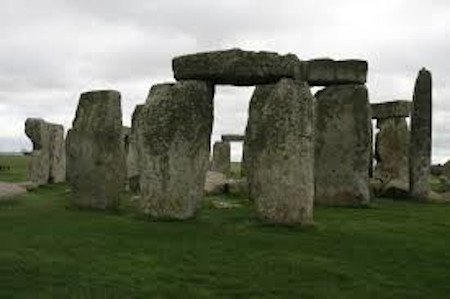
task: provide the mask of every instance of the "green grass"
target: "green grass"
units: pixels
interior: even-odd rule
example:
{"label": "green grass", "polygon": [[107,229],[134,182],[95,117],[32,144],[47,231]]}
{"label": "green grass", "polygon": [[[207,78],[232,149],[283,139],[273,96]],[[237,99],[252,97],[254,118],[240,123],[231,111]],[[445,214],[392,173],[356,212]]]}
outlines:
{"label": "green grass", "polygon": [[254,219],[249,203],[241,200],[239,209],[215,209],[210,201],[230,201],[225,197],[208,198],[197,219],[183,222],[156,222],[146,221],[129,212],[125,205],[116,213],[85,211],[69,208],[67,202],[69,195],[65,184],[39,188],[15,203],[0,204],[0,298],[406,298],[448,298],[450,291],[450,205],[424,204],[388,201],[375,201],[369,209],[315,208],[316,227],[307,229],[265,225]]}
{"label": "green grass", "polygon": [[0,170],[0,181],[7,182],[18,182],[27,180],[27,169],[28,161],[29,157],[25,156],[0,156],[0,166],[9,166],[9,170],[5,169]]}

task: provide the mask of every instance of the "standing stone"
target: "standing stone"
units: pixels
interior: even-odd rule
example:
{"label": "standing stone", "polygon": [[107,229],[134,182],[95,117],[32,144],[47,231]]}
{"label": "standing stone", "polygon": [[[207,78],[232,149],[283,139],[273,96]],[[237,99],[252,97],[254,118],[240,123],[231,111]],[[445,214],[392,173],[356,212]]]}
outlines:
{"label": "standing stone", "polygon": [[370,110],[367,88],[363,85],[342,85],[327,87],[316,94],[317,103],[316,122],[315,169],[315,190],[316,194],[315,201],[320,204],[346,206],[355,206],[369,203],[370,198],[369,187],[369,175],[368,166],[372,148]]}
{"label": "standing stone", "polygon": [[213,148],[213,153],[211,167],[211,171],[216,172],[223,173],[226,177],[230,175],[231,168],[230,153],[231,151],[229,142],[215,142]]}
{"label": "standing stone", "polygon": [[130,191],[134,193],[139,193],[140,189],[139,183],[140,179],[139,156],[138,149],[139,151],[139,133],[141,133],[139,130],[139,124],[142,120],[140,116],[140,111],[142,111],[143,105],[137,105],[133,113],[132,118],[132,126],[129,138],[129,146],[126,158],[127,168],[127,178]]}
{"label": "standing stone", "polygon": [[[124,149],[125,159],[125,164],[126,166],[124,172],[125,170],[125,177],[128,178],[129,165],[128,162],[128,156],[130,148],[131,130],[131,128],[129,127],[124,126],[122,129],[122,140]],[[126,190],[129,190],[130,188],[129,183],[127,178],[124,182]]]}
{"label": "standing stone", "polygon": [[66,166],[64,142],[64,129],[62,125],[48,123],[42,119],[30,118],[25,121],[25,133],[31,140],[33,144],[33,152],[32,152],[28,167],[28,180],[38,185],[63,182],[65,181]]}
{"label": "standing stone", "polygon": [[376,136],[375,149],[375,158],[377,162],[374,171],[374,179],[380,182],[380,187],[375,190],[376,195],[380,196],[397,197],[407,197],[409,190],[409,130],[407,124],[406,119],[401,117],[393,117],[391,118],[383,118],[377,120],[377,128],[380,130]]}
{"label": "standing stone", "polygon": [[307,83],[290,79],[282,79],[277,84],[257,86],[250,102],[248,125],[247,125],[244,145],[245,151],[245,165],[248,177],[250,196],[254,202],[258,216],[263,219],[273,223],[309,225],[313,222],[314,177],[313,173],[314,161],[313,132],[313,112],[314,102]]}
{"label": "standing stone", "polygon": [[42,119],[30,118],[25,121],[25,134],[29,137],[33,144],[33,149],[28,166],[28,180],[33,182],[39,185],[43,185],[49,183],[50,171],[50,157],[49,142],[50,138],[49,125]]}
{"label": "standing stone", "polygon": [[94,91],[85,93],[81,95],[72,129],[68,133],[66,142],[67,160],[67,177],[72,189],[72,203],[83,208],[106,209],[113,209],[117,207],[119,200],[119,194],[122,190],[125,176],[125,162],[124,145],[122,137],[122,117],[120,92],[109,90],[105,91]]}
{"label": "standing stone", "polygon": [[62,125],[52,124],[48,124],[49,132],[49,153],[50,157],[49,182],[58,183],[66,181],[66,154],[65,150],[64,129]]}
{"label": "standing stone", "polygon": [[139,113],[138,147],[140,170],[140,183],[141,193],[140,208],[143,213],[154,218],[185,219],[194,216],[199,207],[203,193],[206,172],[209,164],[210,141],[213,119],[213,101],[214,89],[211,84],[200,81],[182,81],[175,84],[167,84],[157,85],[152,87],[159,92],[151,92],[148,100]]}
{"label": "standing stone", "polygon": [[432,80],[431,73],[427,70],[424,67],[419,73],[415,83],[412,112],[411,117],[411,130],[410,153],[409,157],[410,161],[410,193],[411,197],[417,200],[427,200],[429,195],[429,184],[428,179],[430,174],[431,154],[432,126]]}

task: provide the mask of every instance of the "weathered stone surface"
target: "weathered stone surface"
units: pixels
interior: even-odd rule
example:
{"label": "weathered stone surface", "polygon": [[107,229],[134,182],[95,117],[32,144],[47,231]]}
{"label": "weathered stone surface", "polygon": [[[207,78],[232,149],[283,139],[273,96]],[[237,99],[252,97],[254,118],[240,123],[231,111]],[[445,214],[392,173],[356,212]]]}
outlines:
{"label": "weathered stone surface", "polygon": [[25,132],[33,144],[33,150],[31,154],[28,166],[28,180],[41,185],[47,184],[49,182],[50,172],[50,153],[49,146],[50,138],[49,125],[42,119],[30,118],[25,121]]}
{"label": "weathered stone surface", "polygon": [[[450,160],[441,165],[440,164],[439,170],[441,171],[436,171],[435,169],[435,173],[437,172],[441,172],[436,174],[445,176],[450,179]],[[436,167],[435,167],[433,168],[438,168]]]}
{"label": "weathered stone surface", "polygon": [[49,182],[58,183],[66,181],[66,154],[65,150],[64,129],[62,125],[52,124],[48,124],[49,128],[49,155],[50,159],[49,178]]}
{"label": "weathered stone surface", "polygon": [[130,127],[123,126],[122,131],[122,139],[125,157],[125,164],[126,166],[124,172],[125,170],[125,177],[128,178],[124,181],[125,185],[125,189],[130,190],[130,187],[128,177],[129,162],[128,158],[130,149],[131,131]]}
{"label": "weathered stone surface", "polygon": [[139,156],[139,139],[143,133],[139,129],[139,125],[142,121],[140,112],[142,111],[143,105],[137,105],[133,113],[132,118],[132,125],[131,130],[128,141],[128,150],[126,154],[127,174],[127,178],[129,190],[134,193],[140,193],[140,179]]}
{"label": "weathered stone surface", "polygon": [[25,133],[31,140],[33,144],[33,151],[31,155],[28,167],[28,180],[29,180],[39,185],[50,183],[57,183],[65,181],[66,167],[64,141],[64,130],[63,126],[46,122],[42,119],[30,118],[25,121]]}
{"label": "weathered stone surface", "polygon": [[271,52],[259,52],[245,51],[238,49],[231,49],[229,50],[201,53],[182,56],[174,58],[172,64],[174,75],[177,80],[192,79],[209,81],[215,84],[228,84],[240,86],[246,86],[275,83],[281,78],[288,77],[294,77],[296,69],[300,60],[293,54],[284,55],[284,56]]}
{"label": "weathered stone surface", "polygon": [[[443,173],[443,165],[439,164],[435,164],[430,166],[430,171],[431,175],[438,176],[442,175]],[[449,168],[448,176],[449,174],[450,176],[450,167]],[[448,165],[449,167],[450,165],[449,163]],[[446,163],[448,163],[447,161]]]}
{"label": "weathered stone surface", "polygon": [[221,135],[222,141],[227,142],[243,142],[245,138],[245,136],[244,135],[229,134],[225,135]]}
{"label": "weathered stone surface", "polygon": [[293,78],[307,82],[312,86],[326,86],[336,84],[365,84],[367,74],[367,62],[360,60],[350,60],[336,61],[329,59],[319,59],[307,61],[300,61],[294,54],[281,55],[271,52],[255,52],[236,49],[201,53],[181,56],[174,58],[172,64],[174,75],[177,80],[191,79],[209,81],[215,84],[228,84],[240,86],[248,86],[264,84],[274,84],[283,78]]}
{"label": "weathered stone surface", "polygon": [[411,198],[418,200],[427,200],[429,191],[429,186],[428,179],[430,174],[431,154],[432,126],[432,82],[431,73],[425,69],[421,69],[416,80],[413,98],[413,105],[411,119],[410,162],[410,188]]}
{"label": "weathered stone surface", "polygon": [[206,174],[205,184],[204,189],[205,194],[208,195],[216,195],[224,193],[226,188],[227,182],[227,178],[223,173],[219,172],[212,171],[208,171]]}
{"label": "weathered stone surface", "polygon": [[124,144],[124,149],[126,154],[127,153],[129,149],[130,140],[131,132],[131,128],[129,127],[124,126],[122,129],[122,140]]}
{"label": "weathered stone surface", "polygon": [[[409,132],[406,119],[398,117],[396,118],[385,118],[377,120],[377,128],[380,130],[376,136],[375,149],[375,158],[377,162],[374,171],[374,179],[380,180],[382,188],[375,191],[377,196],[388,196],[392,198],[393,195],[400,195],[403,199],[409,191]],[[386,192],[394,188],[403,190],[401,192]],[[396,188],[401,185],[403,188]]]}
{"label": "weathered stone surface", "polygon": [[315,157],[315,202],[328,205],[353,206],[367,204],[370,198],[369,185],[369,173],[368,168],[372,141],[370,137],[371,124],[367,88],[363,85],[343,85],[341,86],[331,86],[319,91],[316,95],[317,102],[316,111],[316,134]]}
{"label": "weathered stone surface", "polygon": [[242,178],[240,179],[230,179],[228,180],[226,190],[228,194],[235,196],[241,196],[247,198],[248,196],[248,183],[246,178]]}
{"label": "weathered stone surface", "polygon": [[325,86],[343,84],[364,84],[366,81],[368,65],[366,61],[360,60],[347,60],[337,61],[330,59],[314,59],[316,60],[302,61],[302,66],[301,77],[305,80],[312,86]]}
{"label": "weathered stone surface", "polygon": [[123,190],[125,175],[125,157],[122,127],[121,97],[119,92],[111,90],[84,92],[80,98],[72,129],[68,133],[66,142],[67,164],[67,178],[72,189],[72,204],[83,208],[106,209],[113,209],[117,207],[119,200],[119,192]]}
{"label": "weathered stone surface", "polygon": [[245,160],[250,196],[254,203],[259,217],[273,223],[309,225],[313,222],[314,177],[313,173],[314,161],[313,132],[313,98],[307,83],[288,79],[282,79],[277,84],[257,86],[250,102],[249,115],[245,138]]}
{"label": "weathered stone surface", "polygon": [[218,172],[222,173],[226,176],[230,175],[231,166],[230,155],[231,154],[230,143],[226,142],[215,142],[213,146],[213,153],[211,166],[210,170],[214,172]]}
{"label": "weathered stone surface", "polygon": [[371,104],[371,113],[372,119],[378,119],[393,118],[397,117],[401,118],[410,117],[412,102],[410,101],[403,100],[395,101]]}
{"label": "weathered stone surface", "polygon": [[205,177],[209,162],[210,140],[213,118],[213,101],[214,87],[206,82],[194,81],[183,81],[175,84],[168,84],[152,87],[157,89],[158,93],[150,93],[150,97],[139,113],[138,148],[140,168],[140,183],[141,193],[140,208],[143,213],[155,218],[187,219],[194,216],[199,206],[203,193]]}

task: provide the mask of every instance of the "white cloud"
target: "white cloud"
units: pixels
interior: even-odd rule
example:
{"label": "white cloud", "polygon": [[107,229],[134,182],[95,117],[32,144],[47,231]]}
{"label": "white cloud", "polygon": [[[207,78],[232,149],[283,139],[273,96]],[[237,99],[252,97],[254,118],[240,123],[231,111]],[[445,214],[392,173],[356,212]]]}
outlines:
{"label": "white cloud", "polygon": [[[449,124],[450,102],[446,101],[450,96],[450,63],[447,56],[450,51],[450,2],[443,0],[422,1],[392,0],[371,1],[349,0],[339,1],[315,0],[235,0],[223,1],[127,0],[42,0],[38,1],[6,0],[0,3],[0,136],[22,141],[13,143],[0,138],[0,148],[15,150],[27,142],[23,132],[23,122],[27,116],[41,117],[70,127],[80,92],[92,89],[116,89],[122,91],[123,101],[124,123],[128,124],[135,105],[144,101],[151,84],[172,80],[171,58],[180,54],[234,47],[256,50],[270,50],[282,53],[294,52],[302,59],[322,57],[367,59],[369,63],[368,84],[371,102],[377,102],[398,99],[411,99],[415,77],[423,65],[432,71],[434,88],[434,128],[433,157],[436,162],[450,157],[450,149],[445,128]],[[215,123],[213,139],[218,139],[222,133],[243,133],[251,89],[224,87],[217,89]],[[234,146],[233,157],[240,156]]]}

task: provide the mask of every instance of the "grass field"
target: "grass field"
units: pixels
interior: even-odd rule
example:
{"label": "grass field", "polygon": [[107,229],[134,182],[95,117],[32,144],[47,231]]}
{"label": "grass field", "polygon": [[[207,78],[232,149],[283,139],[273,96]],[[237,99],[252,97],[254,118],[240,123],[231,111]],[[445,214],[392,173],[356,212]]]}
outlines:
{"label": "grass field", "polygon": [[[131,212],[125,196],[124,204],[118,212],[110,213],[76,210],[67,205],[69,195],[66,184],[42,187],[28,194],[19,201],[0,204],[0,298],[448,298],[450,293],[450,205],[424,204],[378,200],[367,209],[315,208],[316,227],[304,229],[265,225],[256,220],[248,201],[221,197],[208,197],[197,219],[183,222],[153,222],[142,219]],[[241,205],[233,209],[214,209],[213,201],[232,201]]]}
{"label": "grass field", "polygon": [[0,155],[0,166],[8,166],[10,169],[0,169],[0,181],[7,182],[11,182],[26,181],[27,165],[28,161],[28,157],[24,156],[4,156]]}

